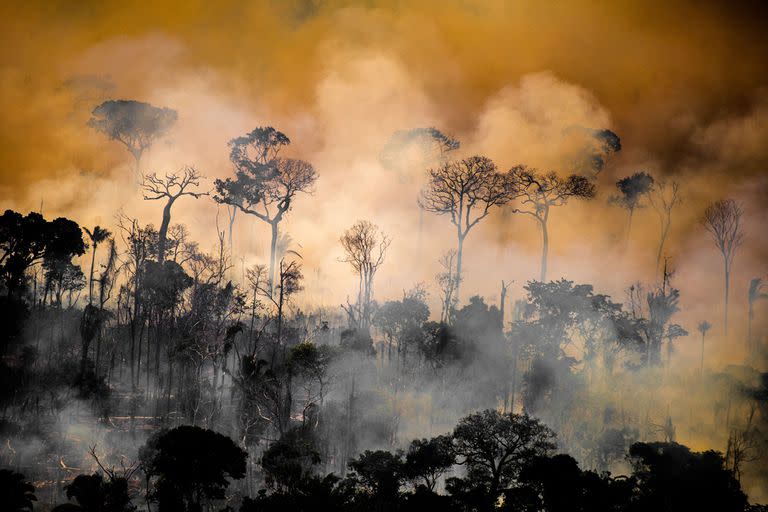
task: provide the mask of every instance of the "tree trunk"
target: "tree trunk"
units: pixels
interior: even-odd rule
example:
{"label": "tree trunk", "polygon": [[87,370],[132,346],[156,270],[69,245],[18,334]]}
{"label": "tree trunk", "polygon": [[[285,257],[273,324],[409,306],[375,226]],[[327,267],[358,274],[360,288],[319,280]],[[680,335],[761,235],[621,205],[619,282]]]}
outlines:
{"label": "tree trunk", "polygon": [[90,305],[92,304],[93,286],[93,278],[95,262],[95,257],[97,246],[98,245],[94,240],[93,242],[92,260],[89,275],[89,289],[88,304]]}
{"label": "tree trunk", "polygon": [[276,247],[278,236],[278,231],[279,223],[275,221],[270,222],[271,230],[270,260],[269,275],[269,286],[270,294],[274,293],[273,292],[274,280],[275,276],[276,254]]}
{"label": "tree trunk", "polygon": [[545,283],[547,271],[548,247],[549,243],[547,223],[546,219],[540,221],[542,232],[542,247],[541,264],[540,281]]}
{"label": "tree trunk", "polygon": [[705,333],[702,332],[701,344],[701,348],[700,369],[700,375],[703,375],[704,354],[705,338]]}
{"label": "tree trunk", "polygon": [[725,286],[724,293],[725,297],[724,310],[724,332],[727,337],[728,331],[728,315],[729,297],[730,275],[730,269],[726,258],[725,267]]}
{"label": "tree trunk", "polygon": [[174,202],[174,198],[169,198],[163,209],[162,220],[158,233],[158,253],[157,260],[160,264],[164,262],[165,251],[168,231],[171,218],[171,208]]}
{"label": "tree trunk", "polygon": [[456,282],[455,289],[455,301],[458,307],[459,297],[460,297],[459,293],[461,281],[462,264],[463,252],[463,246],[465,235],[459,234],[458,238],[458,242],[456,262],[456,271],[455,278]]}

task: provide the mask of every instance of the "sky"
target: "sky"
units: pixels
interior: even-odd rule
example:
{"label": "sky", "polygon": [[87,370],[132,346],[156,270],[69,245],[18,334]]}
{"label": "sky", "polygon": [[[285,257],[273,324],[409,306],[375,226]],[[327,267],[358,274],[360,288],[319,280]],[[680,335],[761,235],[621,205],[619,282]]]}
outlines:
{"label": "sky", "polygon": [[[654,283],[658,221],[651,207],[639,210],[627,236],[626,213],[608,204],[617,179],[640,170],[680,183],[684,201],[675,212],[666,250],[675,285],[681,289],[682,323],[693,333],[697,322],[709,318],[718,328],[722,305],[722,261],[699,221],[709,202],[730,197],[743,204],[746,238],[735,259],[732,295],[734,324],[744,325],[747,283],[766,274],[765,194],[768,187],[768,40],[763,35],[767,9],[762,2],[670,1],[559,2],[505,1],[225,2],[9,2],[0,7],[0,207],[69,217],[85,226],[114,226],[117,211],[159,225],[161,204],[143,200],[131,172],[131,158],[126,149],[86,126],[91,110],[105,99],[134,99],[178,110],[179,122],[143,159],[143,171],[163,174],[193,164],[208,181],[232,175],[226,141],[259,126],[272,125],[292,138],[287,155],[311,161],[320,177],[311,194],[298,198],[283,227],[302,256],[307,286],[301,301],[335,307],[355,291],[355,279],[344,263],[339,237],[356,219],[372,220],[393,239],[374,291],[379,299],[395,298],[420,281],[436,296],[437,258],[456,244],[447,218],[424,214],[420,219],[416,201],[425,171],[393,172],[380,164],[380,151],[395,130],[433,126],[462,141],[460,156],[486,154],[503,170],[520,163],[565,174],[563,130],[574,125],[616,131],[624,148],[597,178],[597,198],[556,208],[551,219],[550,277],[591,283],[620,300],[632,282]],[[465,291],[498,303],[501,280],[514,281],[510,297],[521,298],[524,283],[538,275],[540,236],[530,218],[499,210],[472,231],[465,246]],[[226,212],[208,199],[182,198],[172,214],[209,251],[226,223]],[[239,215],[236,225],[232,270],[266,261],[269,244],[268,225]],[[719,362],[740,361],[739,330],[714,350]],[[695,344],[681,347],[681,357],[695,358]]]}

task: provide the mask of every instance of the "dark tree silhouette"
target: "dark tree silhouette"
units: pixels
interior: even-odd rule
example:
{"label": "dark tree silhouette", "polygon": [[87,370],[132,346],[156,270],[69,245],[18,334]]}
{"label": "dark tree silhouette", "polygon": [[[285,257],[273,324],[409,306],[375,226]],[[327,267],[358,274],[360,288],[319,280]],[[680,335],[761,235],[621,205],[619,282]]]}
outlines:
{"label": "dark tree silhouette", "polygon": [[230,480],[243,478],[245,474],[247,453],[240,448],[229,438],[213,431],[193,426],[180,426],[168,431],[162,431],[154,434],[140,451],[141,466],[148,480],[155,483],[150,499],[158,502],[162,512],[198,512],[208,509],[208,505],[211,501],[223,499]]}
{"label": "dark tree silhouette", "polygon": [[428,182],[419,199],[419,204],[425,211],[441,215],[448,215],[456,229],[457,245],[455,282],[455,297],[458,302],[461,279],[463,251],[464,242],[471,229],[487,216],[494,207],[502,206],[511,200],[513,190],[509,187],[507,178],[497,172],[496,166],[489,158],[482,156],[473,156],[459,161],[447,163],[437,168],[428,170]]}
{"label": "dark tree silhouette", "polygon": [[11,512],[32,512],[33,508],[33,502],[38,500],[35,495],[35,487],[31,484],[27,482],[24,475],[7,469],[0,469],[0,502],[4,510]]}
{"label": "dark tree silhouette", "polygon": [[291,143],[288,137],[271,127],[260,127],[245,135],[229,141],[230,157],[235,169],[235,179],[215,180],[215,201],[236,208],[269,224],[271,228],[269,279],[270,288],[274,282],[279,226],[285,215],[290,209],[297,193],[309,193],[318,176],[312,165],[302,160],[277,158],[277,154],[282,147]]}
{"label": "dark tree silhouette", "polygon": [[638,510],[657,510],[661,511],[684,510],[696,510],[743,511],[748,502],[733,474],[724,468],[722,454],[713,451],[693,452],[685,446],[675,443],[653,442],[655,443],[635,443],[630,447],[629,454],[634,462],[634,475],[637,479],[639,490],[637,498]]}
{"label": "dark tree silhouette", "polygon": [[165,258],[166,244],[171,218],[171,210],[176,200],[183,196],[190,196],[196,199],[207,194],[207,192],[197,192],[189,188],[199,186],[201,177],[195,167],[185,166],[180,173],[167,173],[164,178],[160,178],[154,173],[144,176],[142,184],[144,200],[166,200],[163,208],[162,219],[158,233],[157,259],[161,264]]}
{"label": "dark tree silhouette", "polygon": [[133,100],[108,100],[95,108],[87,125],[123,144],[135,159],[135,173],[137,180],[141,178],[140,161],[144,152],[158,139],[167,133],[175,123],[178,117],[177,113],[174,109],[156,107],[146,103]]}
{"label": "dark tree silhouette", "polygon": [[659,242],[656,259],[656,270],[659,271],[663,253],[663,249],[670,229],[672,218],[672,213],[675,207],[683,201],[679,191],[679,183],[675,181],[660,180],[655,182],[650,193],[648,195],[648,200],[659,217],[660,231]]}
{"label": "dark tree silhouette", "polygon": [[501,491],[517,478],[523,467],[535,457],[550,454],[555,448],[555,433],[536,419],[526,415],[500,413],[490,409],[468,415],[460,420],[453,432],[454,446],[461,463],[466,464],[468,468],[468,477],[482,486],[486,491],[488,503],[494,503]]}
{"label": "dark tree silhouette", "polygon": [[31,266],[44,260],[51,261],[70,261],[72,257],[84,254],[86,248],[80,228],[75,222],[65,218],[58,218],[52,221],[46,221],[40,214],[33,212],[24,216],[12,210],[7,210],[0,218],[0,277],[9,296],[19,290],[25,282],[25,273]]}
{"label": "dark tree silhouette", "polygon": [[355,305],[343,306],[350,318],[350,326],[365,330],[369,328],[372,318],[373,284],[374,278],[379,268],[383,264],[386,253],[391,241],[376,225],[366,220],[358,220],[354,225],[345,231],[340,240],[345,252],[344,262],[349,263],[358,278],[358,293]]}
{"label": "dark tree silhouette", "polygon": [[69,484],[65,487],[67,498],[76,500],[78,504],[84,512],[131,512],[137,509],[131,502],[128,492],[128,481],[124,478],[120,477],[105,479],[99,474],[87,475],[79,475]]}
{"label": "dark tree silhouette", "polygon": [[455,463],[456,457],[452,442],[452,437],[446,434],[429,439],[416,439],[412,441],[406,453],[404,471],[413,482],[422,482],[430,491],[434,491],[437,483],[441,476],[448,472]]}
{"label": "dark tree silhouette", "polygon": [[704,212],[702,223],[711,236],[723,259],[724,269],[724,331],[727,336],[728,329],[728,315],[730,280],[732,265],[737,250],[743,241],[744,235],[741,225],[741,218],[743,214],[743,209],[737,202],[731,199],[717,201],[709,205]]}
{"label": "dark tree silhouette", "polygon": [[92,259],[89,274],[88,286],[89,292],[88,299],[88,303],[92,305],[93,287],[93,279],[95,264],[95,258],[98,245],[108,240],[111,235],[110,231],[97,225],[92,231],[85,227],[83,229],[88,236],[92,247]]}
{"label": "dark tree silhouette", "polygon": [[595,196],[595,186],[587,178],[575,174],[563,178],[552,172],[545,174],[539,172],[524,165],[518,165],[509,170],[510,188],[515,191],[514,195],[519,198],[520,206],[516,206],[513,211],[531,216],[538,222],[542,235],[542,249],[540,273],[540,281],[546,281],[549,244],[548,223],[551,207],[566,205],[570,198],[589,199]]}
{"label": "dark tree silhouette", "polygon": [[616,187],[619,191],[620,195],[609,197],[609,202],[627,210],[628,214],[628,218],[625,238],[625,242],[629,239],[634,211],[639,208],[643,208],[642,199],[648,196],[652,190],[654,183],[654,178],[646,172],[641,171],[635,173],[630,176],[619,179],[616,183]]}

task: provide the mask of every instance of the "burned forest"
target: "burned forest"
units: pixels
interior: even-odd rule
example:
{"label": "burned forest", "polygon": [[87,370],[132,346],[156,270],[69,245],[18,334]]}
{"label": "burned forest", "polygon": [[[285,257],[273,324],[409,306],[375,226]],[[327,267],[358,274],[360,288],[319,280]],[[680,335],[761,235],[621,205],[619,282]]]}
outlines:
{"label": "burned forest", "polygon": [[768,11],[757,3],[629,2],[612,3],[466,2],[225,2],[209,4],[73,4],[37,1],[0,7],[4,48],[0,73],[0,294],[0,509],[15,512],[525,511],[529,512],[768,511],[768,171],[768,45],[761,31]]}

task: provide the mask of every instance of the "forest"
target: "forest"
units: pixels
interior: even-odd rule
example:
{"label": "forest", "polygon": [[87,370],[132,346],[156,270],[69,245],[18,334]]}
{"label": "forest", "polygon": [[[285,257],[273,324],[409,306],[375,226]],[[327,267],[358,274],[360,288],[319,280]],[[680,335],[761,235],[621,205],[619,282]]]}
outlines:
{"label": "forest", "polygon": [[[502,40],[514,15],[490,2],[476,11],[451,4],[416,36],[409,26],[414,7],[331,7],[309,2],[230,12],[263,28],[278,19],[285,48],[254,46],[250,60],[228,52],[247,41],[201,28],[202,47],[178,45],[156,33],[137,40],[151,22],[119,10],[125,33],[87,48],[55,69],[14,76],[11,68],[33,70],[46,56],[0,67],[0,103],[8,107],[8,126],[0,129],[0,197],[0,432],[0,509],[15,512],[523,511],[527,512],[768,511],[768,279],[766,271],[764,138],[768,124],[768,99],[763,95],[712,107],[639,79],[635,96],[667,94],[691,113],[631,110],[595,82],[590,93],[564,61],[548,67],[549,44],[532,43],[539,60],[514,79],[490,65],[474,83],[471,62],[490,58],[478,51],[468,57],[455,48],[487,48],[466,34],[481,26]],[[55,31],[40,38],[64,36],[56,55],[81,45],[85,19],[114,31],[108,9],[67,13],[56,7]],[[456,52],[456,70],[443,61],[439,77],[453,88],[443,96],[429,82],[430,59],[407,61],[409,52]],[[278,73],[297,58],[320,59],[323,75],[310,87],[303,72]],[[505,77],[481,102],[457,101],[496,73]],[[709,94],[732,78],[679,82]],[[189,26],[162,25],[168,33],[207,26],[198,13]],[[691,70],[703,46],[686,42]],[[37,83],[47,73],[65,76],[46,89]],[[460,31],[459,46],[448,45],[452,28]],[[390,34],[411,38],[399,49]],[[19,20],[36,27],[36,13]],[[254,90],[229,77],[243,75]],[[18,124],[16,109],[31,121]]]}
{"label": "forest", "polygon": [[[621,147],[619,136],[607,129],[582,130],[585,145],[575,164],[581,172],[564,177],[519,165],[501,172],[488,156],[453,157],[461,143],[432,127],[396,132],[381,152],[388,166],[412,149],[433,160],[418,202],[421,211],[445,217],[456,229],[456,247],[442,257],[436,279],[441,310],[430,312],[423,283],[398,297],[374,299],[374,280],[386,261],[391,238],[370,220],[356,220],[338,239],[358,286],[339,310],[295,308],[294,298],[303,291],[303,257],[280,236],[280,223],[319,177],[311,162],[278,156],[290,137],[272,127],[259,127],[228,142],[234,176],[215,180],[212,191],[201,188],[202,176],[192,166],[163,176],[141,173],[141,153],[175,124],[176,111],[132,100],[109,100],[95,108],[89,126],[130,150],[143,198],[163,206],[160,227],[118,214],[115,232],[100,226],[82,227],[74,220],[8,210],[0,218],[2,257],[3,455],[4,474],[18,511],[32,508],[33,495],[50,504],[68,498],[87,511],[132,511],[144,505],[162,510],[213,510],[240,502],[240,510],[391,510],[423,508],[453,510],[667,510],[718,505],[717,510],[748,510],[739,478],[765,449],[764,423],[768,418],[768,373],[733,375],[704,371],[705,337],[712,325],[705,319],[696,327],[701,338],[701,365],[693,378],[727,395],[727,408],[714,409],[712,428],[727,431],[727,451],[694,451],[677,441],[675,422],[669,413],[655,423],[623,405],[613,406],[610,396],[595,396],[596,383],[610,382],[619,397],[643,377],[666,381],[675,344],[692,334],[675,322],[681,291],[674,286],[662,248],[680,192],[678,182],[658,182],[644,171],[619,179],[610,201],[627,211],[628,223],[641,202],[651,203],[661,218],[657,283],[630,286],[625,304],[565,277],[547,281],[547,221],[550,209],[595,196],[593,177]],[[497,207],[533,217],[543,232],[540,275],[524,284],[525,296],[506,311],[507,282],[502,281],[500,308],[463,289],[462,254],[470,231]],[[238,212],[270,225],[269,260],[246,269],[244,283],[233,280],[231,233],[222,228],[215,252],[203,252],[183,224],[171,224],[174,203],[199,199],[226,206],[231,229]],[[743,237],[741,205],[730,198],[708,205],[701,221],[724,260],[724,323],[728,320],[729,269]],[[756,277],[749,286],[750,326],[754,302],[768,297],[763,281]],[[90,430],[66,432],[69,423],[90,415]],[[763,349],[764,334],[749,331],[754,357]],[[408,440],[411,431],[431,436]]]}

